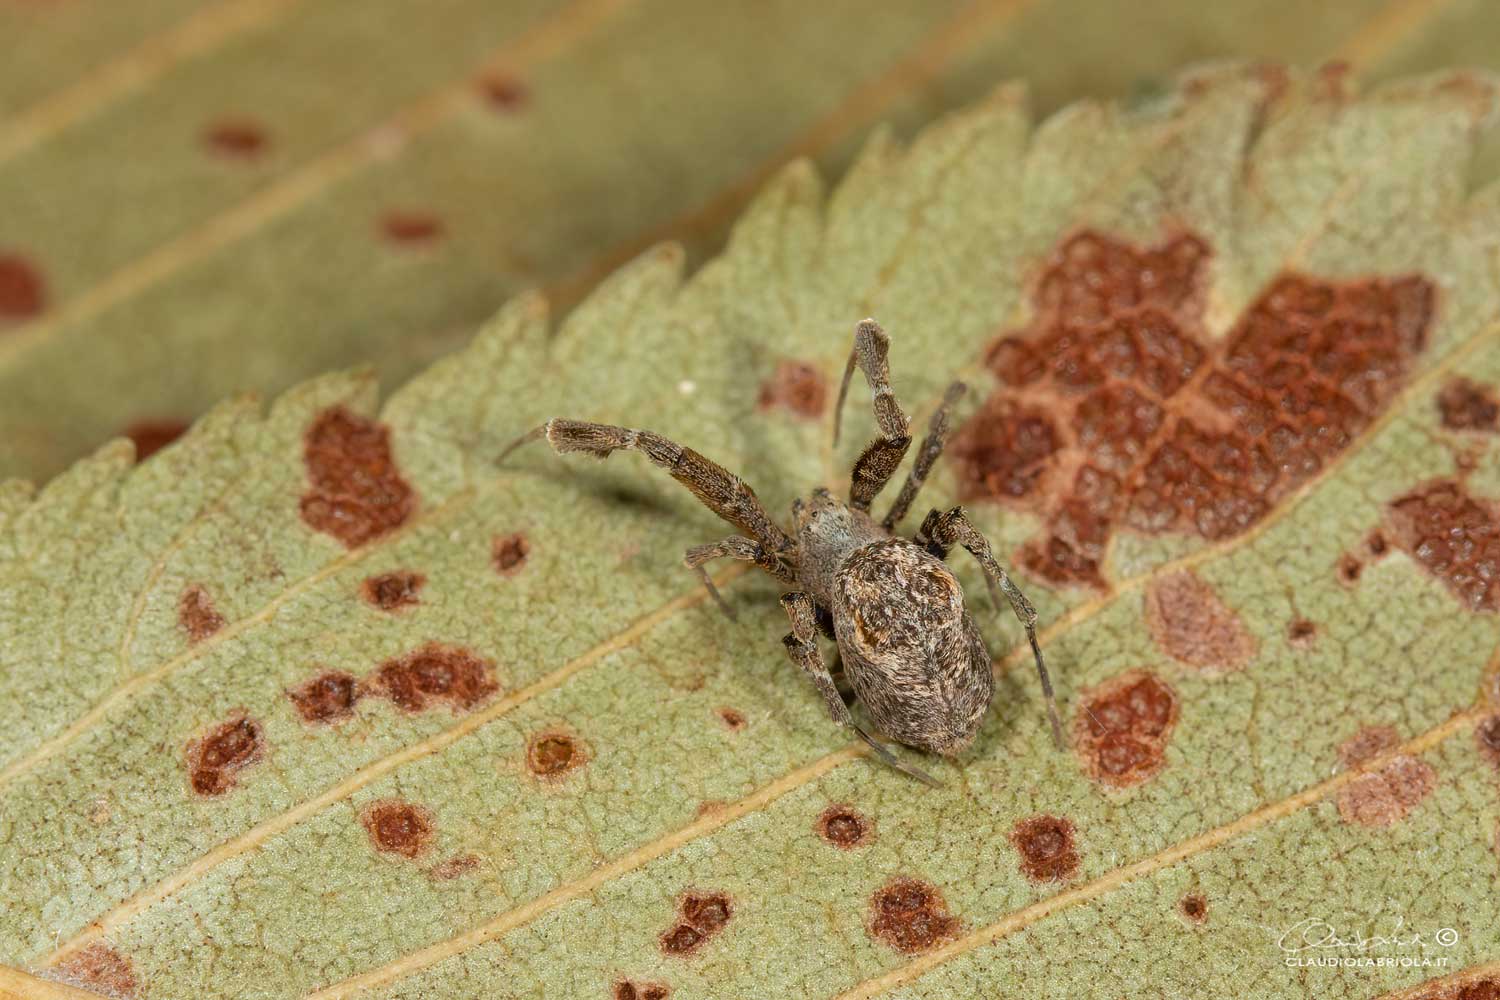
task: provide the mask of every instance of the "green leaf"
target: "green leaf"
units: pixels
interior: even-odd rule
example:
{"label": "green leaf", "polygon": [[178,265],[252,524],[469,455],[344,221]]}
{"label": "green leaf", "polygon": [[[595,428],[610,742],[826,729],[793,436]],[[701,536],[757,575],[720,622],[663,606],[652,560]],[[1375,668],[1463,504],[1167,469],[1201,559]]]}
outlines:
{"label": "green leaf", "polygon": [[[553,333],[540,297],[515,299],[475,339],[379,404],[371,374],[334,374],[297,386],[265,411],[246,398],[221,404],[175,444],[137,466],[126,443],[106,446],[40,490],[9,482],[0,499],[0,937],[0,995],[55,996],[29,973],[147,997],[520,996],[710,996],[1371,995],[1458,973],[1494,982],[1497,956],[1496,595],[1497,189],[1469,190],[1471,159],[1493,112],[1494,83],[1469,73],[1402,80],[1357,98],[1336,79],[1226,64],[1194,72],[1132,108],[1085,102],[1036,124],[1014,86],[927,129],[909,149],[878,133],[831,194],[805,162],[782,171],[739,222],[726,252],[683,283],[681,250],[655,248],[607,280]],[[744,475],[774,513],[818,483],[841,488],[861,433],[833,448],[827,411],[855,320],[875,314],[892,336],[896,392],[920,422],[956,375],[972,384],[957,434],[917,513],[962,499],[1037,604],[1073,747],[1056,753],[1017,624],[987,607],[971,561],[952,557],[1001,669],[995,706],[973,747],[951,762],[904,752],[944,782],[933,791],[873,762],[835,726],[777,642],[787,627],[770,581],[731,569],[719,576],[738,623],[709,606],[679,555],[726,530],[674,483],[631,455],[593,465],[534,447],[495,467],[504,445],[554,414],[631,424],[670,434]],[[1419,933],[1445,965],[1297,966],[1277,939],[1310,918],[1346,937]],[[1176,367],[1111,354],[1111,331],[1132,322]],[[1367,954],[1398,960],[1418,946],[1383,942]],[[1080,326],[1060,342],[1058,300]],[[1114,494],[1084,487],[1122,469]],[[1273,421],[1233,393],[1271,400]],[[1042,343],[1058,368],[1025,363]]]}
{"label": "green leaf", "polygon": [[387,391],[469,339],[482,321],[517,293],[543,287],[559,316],[609,272],[661,239],[680,240],[693,264],[713,255],[748,198],[791,159],[811,157],[829,177],[842,174],[873,127],[888,122],[904,137],[942,113],[983,97],[999,79],[1025,79],[1043,114],[1082,97],[1154,93],[1188,59],[1267,55],[1311,65],[1338,58],[1373,78],[1455,64],[1494,66],[1500,22],[1469,5],[1357,0],[1322,5],[1314,19],[1300,0],[1261,0],[1248,15],[1236,4],[1101,5],[1087,0],[888,0],[873,19],[867,2],[713,4],[666,0],[439,0],[435,5],[389,0],[142,0],[125,9],[70,1],[0,3],[0,37],[19,39],[0,76],[0,283],[10,262],[24,262],[30,293],[0,308],[0,474],[46,480],[118,434],[155,446],[224,397],[251,390],[270,397],[329,368],[371,363]]}

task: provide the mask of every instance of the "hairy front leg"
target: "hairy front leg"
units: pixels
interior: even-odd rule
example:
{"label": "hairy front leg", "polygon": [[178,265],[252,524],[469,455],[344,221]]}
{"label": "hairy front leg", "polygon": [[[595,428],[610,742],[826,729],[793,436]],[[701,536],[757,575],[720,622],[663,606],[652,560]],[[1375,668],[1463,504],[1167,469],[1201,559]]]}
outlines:
{"label": "hairy front leg", "polygon": [[773,552],[760,543],[737,535],[711,543],[702,544],[686,550],[683,563],[697,574],[710,595],[729,618],[737,620],[737,615],[729,604],[725,601],[706,570],[705,564],[717,558],[729,558],[753,563],[782,582],[789,584],[796,584],[796,566],[784,554]]}
{"label": "hairy front leg", "polygon": [[873,499],[893,476],[910,444],[908,419],[895,398],[889,383],[888,353],[889,338],[872,318],[858,323],[853,347],[844,372],[835,412],[834,438],[837,443],[841,427],[842,412],[854,369],[858,365],[872,391],[872,404],[880,436],[866,448],[853,467],[849,506],[867,512]]}
{"label": "hairy front leg", "polygon": [[681,483],[708,509],[773,552],[784,553],[794,549],[793,542],[772,519],[747,483],[700,454],[654,432],[555,417],[517,439],[500,454],[497,464],[522,444],[544,438],[557,453],[582,452],[603,459],[616,450],[637,450]]}

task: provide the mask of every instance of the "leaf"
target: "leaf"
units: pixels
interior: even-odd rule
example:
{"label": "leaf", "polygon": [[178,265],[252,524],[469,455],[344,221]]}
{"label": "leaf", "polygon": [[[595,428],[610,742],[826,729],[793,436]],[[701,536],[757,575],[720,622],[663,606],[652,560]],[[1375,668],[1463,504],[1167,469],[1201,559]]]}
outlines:
{"label": "leaf", "polygon": [[[551,334],[541,298],[516,299],[464,350],[412,380],[379,409],[370,374],[333,374],[296,387],[264,412],[250,399],[224,402],[174,445],[134,468],[127,444],[108,445],[36,493],[14,481],[0,490],[0,958],[12,967],[145,997],[569,995],[806,997],[1181,994],[1368,996],[1449,975],[1428,997],[1497,977],[1496,594],[1497,189],[1468,190],[1470,158],[1493,115],[1494,83],[1463,72],[1401,81],[1356,98],[1337,79],[1227,64],[1193,72],[1144,105],[1078,104],[1034,126],[1016,87],[931,127],[907,150],[880,133],[830,195],[806,163],[781,172],[737,226],[728,250],[684,284],[680,250],[656,248],[613,276]],[[892,334],[896,392],[921,421],[956,374],[974,386],[951,450],[923,503],[963,500],[1036,602],[1074,747],[1055,752],[1016,624],[974,601],[1002,669],[995,706],[975,745],[954,762],[920,758],[944,783],[931,791],[861,755],[777,647],[786,626],[769,581],[730,568],[719,576],[740,622],[717,615],[678,560],[685,548],[726,532],[681,489],[630,455],[595,466],[532,448],[497,469],[494,457],[520,432],[557,413],[645,426],[676,436],[746,476],[776,513],[815,483],[841,486],[860,434],[832,448],[827,409],[856,318],[873,313]],[[1278,946],[1305,920],[1325,920],[1345,938],[1421,934],[1434,963],[1321,969]],[[1156,431],[1142,432],[1150,400],[1121,404],[1121,386],[1159,397]],[[0,983],[16,996],[50,995],[19,971]],[[1119,354],[1119,323],[1157,353]],[[1057,340],[1058,316],[1105,316]],[[984,592],[969,560],[953,558],[968,593]],[[1387,941],[1366,951],[1398,960],[1416,945]]]}
{"label": "leaf", "polygon": [[154,449],[219,400],[250,389],[270,396],[329,368],[369,362],[389,389],[461,344],[508,298],[541,286],[560,315],[609,272],[661,239],[681,240],[692,263],[714,254],[746,200],[791,159],[811,156],[830,176],[842,173],[871,128],[888,121],[901,134],[984,95],[999,78],[1026,79],[1043,113],[1085,96],[1152,93],[1186,59],[1270,54],[1310,65],[1337,58],[1376,78],[1462,62],[1494,66],[1495,24],[1464,5],[1358,0],[1323,5],[1314,20],[1297,0],[1256,3],[1252,16],[1235,6],[1156,2],[1149,10],[1075,0],[900,0],[872,19],[864,2],[705,5],[676,0],[529,0],[497,6],[484,0],[414,4],[390,0],[142,0],[125,9],[63,0],[0,0],[0,37],[20,39],[0,76],[0,285],[25,291],[0,309],[0,474],[46,480],[117,434]]}

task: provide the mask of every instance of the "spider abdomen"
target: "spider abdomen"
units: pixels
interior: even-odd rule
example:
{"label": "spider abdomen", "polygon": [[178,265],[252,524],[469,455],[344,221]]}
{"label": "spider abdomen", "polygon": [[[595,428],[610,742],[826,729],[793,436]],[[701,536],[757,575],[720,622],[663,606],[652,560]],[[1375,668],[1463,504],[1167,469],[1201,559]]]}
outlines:
{"label": "spider abdomen", "polygon": [[847,678],[881,730],[908,745],[941,753],[956,753],[971,742],[992,698],[993,683],[990,661],[974,621],[965,607],[961,586],[946,565],[917,545],[899,538],[887,538],[854,549],[839,568],[833,588],[835,630]]}

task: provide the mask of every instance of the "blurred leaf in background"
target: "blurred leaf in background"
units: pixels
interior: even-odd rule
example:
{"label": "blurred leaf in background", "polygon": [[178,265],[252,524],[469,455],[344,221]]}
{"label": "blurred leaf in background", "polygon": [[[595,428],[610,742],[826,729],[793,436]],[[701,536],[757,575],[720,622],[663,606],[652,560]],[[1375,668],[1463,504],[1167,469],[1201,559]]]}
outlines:
{"label": "blurred leaf in background", "polygon": [[521,289],[542,288],[560,314],[611,270],[659,240],[681,241],[692,266],[717,249],[738,210],[785,162],[807,156],[835,175],[880,122],[902,135],[1010,79],[1024,80],[1041,115],[1079,97],[1149,95],[1185,61],[1224,56],[1265,57],[1310,64],[1339,59],[1365,78],[1446,65],[1500,63],[1500,13],[1478,0],[1372,0],[1117,4],[1074,0],[692,3],[674,0],[136,0],[0,0],[0,350],[0,474],[45,480],[115,435],[128,433],[149,452],[218,400],[248,389],[270,395],[321,370],[370,363],[388,388],[471,336],[478,323]]}

